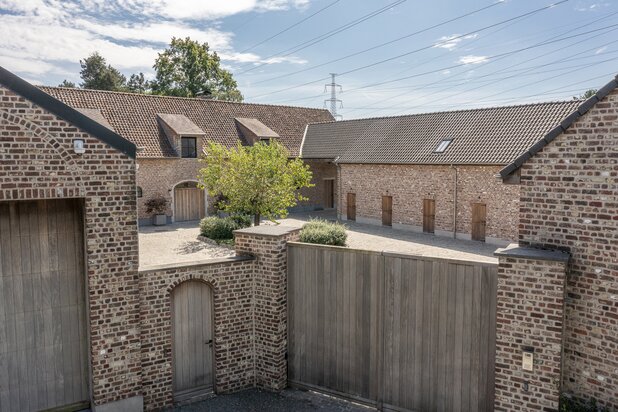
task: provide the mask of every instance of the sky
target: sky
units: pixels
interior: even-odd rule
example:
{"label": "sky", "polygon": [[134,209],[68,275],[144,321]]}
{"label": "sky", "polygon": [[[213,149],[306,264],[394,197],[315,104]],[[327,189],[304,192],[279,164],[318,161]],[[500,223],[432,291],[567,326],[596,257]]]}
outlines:
{"label": "sky", "polygon": [[64,78],[79,84],[79,61],[96,50],[125,75],[143,71],[148,79],[154,76],[152,66],[158,53],[165,49],[172,37],[188,37],[208,44],[221,57],[222,65],[233,73],[246,102],[305,106],[323,108],[330,94],[331,73],[336,73],[338,112],[345,119],[384,116],[570,99],[591,88],[599,88],[618,74],[618,0],[280,0],[0,0],[0,65],[35,84],[58,85]]}

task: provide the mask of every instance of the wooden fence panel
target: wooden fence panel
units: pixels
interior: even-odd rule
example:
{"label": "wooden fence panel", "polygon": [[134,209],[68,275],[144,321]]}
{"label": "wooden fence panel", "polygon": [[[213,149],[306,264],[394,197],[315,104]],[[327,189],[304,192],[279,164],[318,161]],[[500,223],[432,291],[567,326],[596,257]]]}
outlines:
{"label": "wooden fence panel", "polygon": [[315,388],[382,407],[401,410],[488,411],[493,409],[495,346],[495,320],[497,279],[496,266],[492,264],[363,251],[341,248],[291,243],[288,248],[288,274],[289,358],[288,377],[291,384]]}

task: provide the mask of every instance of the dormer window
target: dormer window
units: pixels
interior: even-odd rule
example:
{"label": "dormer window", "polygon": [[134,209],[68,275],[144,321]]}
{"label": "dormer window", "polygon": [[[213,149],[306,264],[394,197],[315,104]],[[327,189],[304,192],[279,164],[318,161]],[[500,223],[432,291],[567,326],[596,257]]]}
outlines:
{"label": "dormer window", "polygon": [[197,158],[197,144],[196,137],[181,137],[181,158]]}
{"label": "dormer window", "polygon": [[448,148],[452,141],[452,139],[443,139],[438,145],[434,151],[434,153],[443,153]]}

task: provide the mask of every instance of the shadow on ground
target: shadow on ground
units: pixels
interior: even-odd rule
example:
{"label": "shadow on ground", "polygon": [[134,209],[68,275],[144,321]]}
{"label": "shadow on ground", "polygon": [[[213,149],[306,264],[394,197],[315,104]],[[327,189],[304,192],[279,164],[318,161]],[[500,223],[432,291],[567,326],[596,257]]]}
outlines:
{"label": "shadow on ground", "polygon": [[280,392],[271,392],[258,389],[251,389],[232,394],[216,396],[207,400],[173,409],[176,412],[192,412],[203,411],[214,412],[243,411],[254,412],[260,411],[277,412],[287,412],[291,411],[298,412],[312,411],[355,412],[368,412],[374,409],[310,391],[306,391],[295,389],[287,389]]}

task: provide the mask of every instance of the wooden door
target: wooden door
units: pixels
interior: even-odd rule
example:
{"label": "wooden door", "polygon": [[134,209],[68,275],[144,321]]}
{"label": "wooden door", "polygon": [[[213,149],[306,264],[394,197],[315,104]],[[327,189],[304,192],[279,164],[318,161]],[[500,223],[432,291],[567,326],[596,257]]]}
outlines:
{"label": "wooden door", "polygon": [[80,410],[89,406],[88,341],[85,288],[86,273],[84,255],[83,220],[80,201],[76,199],[10,202],[0,202],[0,411],[34,411],[61,407],[65,410]]}
{"label": "wooden door", "polygon": [[173,383],[174,401],[181,402],[197,398],[213,392],[214,377],[213,372],[214,347],[213,318],[213,302],[212,289],[205,283],[198,281],[187,281],[177,286],[172,293],[172,339],[173,361]]}
{"label": "wooden door", "polygon": [[175,222],[198,220],[203,218],[205,215],[205,206],[204,191],[198,188],[196,183],[184,184],[182,187],[176,187],[174,193],[174,204]]}
{"label": "wooden door", "polygon": [[472,223],[471,236],[472,240],[481,241],[485,241],[486,233],[486,205],[482,203],[473,203],[472,206]]}
{"label": "wooden door", "polygon": [[347,196],[347,220],[355,221],[356,219],[356,197],[355,193],[348,193]]}
{"label": "wooden door", "polygon": [[382,196],[382,224],[388,226],[392,226],[392,196]]}
{"label": "wooden door", "polygon": [[428,233],[435,233],[435,199],[423,199],[423,232]]}
{"label": "wooden door", "polygon": [[324,196],[325,202],[324,207],[327,208],[334,208],[334,180],[332,179],[326,179],[328,180],[324,180],[324,189],[325,191]]}

